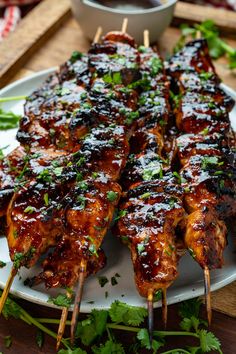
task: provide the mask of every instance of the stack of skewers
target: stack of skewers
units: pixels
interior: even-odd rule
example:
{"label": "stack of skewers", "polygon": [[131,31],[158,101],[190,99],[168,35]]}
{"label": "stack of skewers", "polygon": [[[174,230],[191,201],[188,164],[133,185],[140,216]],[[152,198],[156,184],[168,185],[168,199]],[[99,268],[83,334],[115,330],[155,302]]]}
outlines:
{"label": "stack of skewers", "polygon": [[[209,269],[222,267],[223,261],[222,255],[226,242],[226,227],[224,219],[235,214],[236,174],[231,146],[233,138],[228,115],[234,103],[219,87],[219,80],[209,57],[205,40],[199,40],[189,43],[182,51],[171,58],[166,71],[158,54],[149,47],[148,32],[144,32],[144,46],[137,48],[133,39],[126,32],[127,21],[125,19],[121,32],[110,32],[99,42],[101,31],[96,34],[94,42],[86,55],[78,52],[73,53],[72,57],[36,91],[26,99],[25,114],[21,121],[17,137],[21,145],[1,161],[0,190],[1,221],[7,236],[13,267],[0,301],[0,312],[3,307],[13,279],[21,266],[32,267],[44,253],[51,250],[42,264],[43,270],[30,281],[32,286],[43,281],[47,288],[55,287],[72,288],[77,284],[71,330],[72,342],[74,338],[85,278],[101,269],[106,263],[105,254],[101,248],[102,242],[110,226],[117,206],[119,210],[114,232],[130,247],[138,292],[148,300],[150,340],[153,332],[153,298],[156,291],[162,290],[164,324],[167,320],[166,290],[177,277],[178,260],[186,247],[204,270],[205,277],[208,320],[211,321]],[[57,349],[63,335],[68,309],[64,307],[58,333]],[[71,290],[66,295],[71,298]]]}

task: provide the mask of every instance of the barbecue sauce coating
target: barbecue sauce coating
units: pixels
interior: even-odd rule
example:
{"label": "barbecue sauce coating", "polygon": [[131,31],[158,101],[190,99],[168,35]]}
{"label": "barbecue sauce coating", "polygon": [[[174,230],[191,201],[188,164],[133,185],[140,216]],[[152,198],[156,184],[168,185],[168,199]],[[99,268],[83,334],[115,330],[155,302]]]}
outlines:
{"label": "barbecue sauce coating", "polygon": [[231,128],[229,118],[229,114],[235,103],[219,86],[220,81],[211,62],[205,40],[198,40],[189,43],[178,53],[171,58],[167,70],[172,77],[173,89],[180,94],[175,101],[175,109],[176,123],[182,135],[177,138],[177,154],[181,165],[180,176],[185,192],[184,204],[189,215],[186,220],[184,232],[184,242],[192,255],[202,268],[220,268],[223,264],[223,251],[226,245],[227,228],[223,220],[235,214],[236,200],[236,181],[235,158],[231,148]]}
{"label": "barbecue sauce coating", "polygon": [[178,224],[183,220],[185,213],[182,203],[183,191],[175,177],[170,172],[171,166],[165,155],[163,138],[165,131],[165,127],[168,123],[170,113],[169,98],[169,83],[165,75],[161,59],[151,49],[141,48],[142,83],[145,90],[140,94],[139,103],[139,113],[138,128],[130,139],[131,153],[121,178],[121,184],[126,192],[123,197],[119,206],[118,221],[115,230],[117,234],[130,249],[135,275],[135,282],[140,295],[146,297],[151,290],[154,294],[157,290],[167,288],[177,276],[177,264],[178,260],[177,249],[177,241],[175,232]]}
{"label": "barbecue sauce coating", "polygon": [[120,205],[121,215],[117,225],[121,239],[130,247],[135,273],[135,279],[138,290],[141,296],[146,297],[151,289],[154,293],[159,289],[167,288],[177,276],[177,260],[176,243],[174,230],[185,215],[181,200],[182,190],[177,184],[171,174],[166,176],[162,179],[151,182],[145,182],[129,189],[127,196]]}

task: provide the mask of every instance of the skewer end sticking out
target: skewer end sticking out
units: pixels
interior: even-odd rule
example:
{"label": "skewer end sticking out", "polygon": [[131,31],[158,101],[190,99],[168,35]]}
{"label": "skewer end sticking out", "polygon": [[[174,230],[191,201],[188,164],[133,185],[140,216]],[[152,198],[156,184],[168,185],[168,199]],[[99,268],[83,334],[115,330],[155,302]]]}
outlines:
{"label": "skewer end sticking out", "polygon": [[[64,307],[62,311],[62,313],[58,330],[57,336],[56,351],[58,351],[61,343],[62,338],[64,334],[66,323],[67,318],[69,309],[67,308],[69,307]],[[66,295],[68,299],[71,299],[72,295],[70,292],[67,292]]]}
{"label": "skewer end sticking out", "polygon": [[12,284],[15,276],[17,273],[18,269],[17,269],[13,266],[11,270],[11,272],[9,276],[5,287],[1,297],[0,300],[0,315],[2,312],[3,308],[6,301]]}
{"label": "skewer end sticking out", "polygon": [[153,289],[149,290],[147,299],[148,317],[148,328],[150,344],[152,347],[153,333],[153,324],[154,320],[153,315]]}
{"label": "skewer end sticking out", "polygon": [[210,281],[210,272],[208,268],[206,266],[204,269],[204,276],[205,292],[205,296],[206,306],[207,314],[208,324],[210,327],[211,323],[212,317],[211,298]]}
{"label": "skewer end sticking out", "polygon": [[122,25],[121,33],[122,31],[122,33],[126,33],[127,31],[128,22],[128,18],[124,18]]}
{"label": "skewer end sticking out", "polygon": [[144,34],[143,32],[144,38],[144,47],[147,48],[150,46],[149,39],[149,31],[148,30],[144,30]]}
{"label": "skewer end sticking out", "polygon": [[84,283],[86,275],[86,268],[87,264],[86,261],[82,260],[80,268],[80,271],[78,285],[76,290],[76,294],[75,298],[73,314],[72,313],[71,328],[71,344],[74,345],[76,330],[80,308],[82,297]]}
{"label": "skewer end sticking out", "polygon": [[162,291],[162,318],[165,330],[167,326],[167,316],[168,312],[166,311],[168,311],[167,306],[167,291],[165,287]]}
{"label": "skewer end sticking out", "polygon": [[101,35],[102,33],[102,28],[100,25],[97,29],[96,33],[94,37],[93,43],[98,43]]}

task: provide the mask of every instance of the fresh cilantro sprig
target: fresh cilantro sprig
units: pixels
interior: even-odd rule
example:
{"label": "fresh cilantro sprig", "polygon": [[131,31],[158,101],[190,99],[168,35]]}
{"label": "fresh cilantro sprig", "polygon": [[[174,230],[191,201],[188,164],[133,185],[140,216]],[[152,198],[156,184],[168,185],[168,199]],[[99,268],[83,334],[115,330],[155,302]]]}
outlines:
{"label": "fresh cilantro sprig", "polygon": [[184,46],[190,36],[193,40],[197,38],[197,33],[200,33],[202,37],[206,39],[209,47],[211,57],[214,59],[218,59],[222,56],[226,55],[228,60],[230,69],[236,69],[236,49],[232,47],[225,41],[219,37],[219,31],[215,24],[213,20],[207,20],[199,24],[195,24],[192,26],[185,24],[180,25],[181,32],[181,36],[176,45],[174,49],[175,53],[179,50]]}
{"label": "fresh cilantro sprig", "polygon": [[21,117],[20,115],[17,115],[12,112],[10,112],[4,111],[1,107],[0,110],[0,130],[6,130],[15,128],[18,126],[18,122]]}
{"label": "fresh cilantro sprig", "polygon": [[[141,307],[131,306],[122,302],[116,301],[112,304],[109,310],[94,310],[83,320],[78,323],[76,334],[77,343],[80,341],[83,348],[78,347],[74,348],[70,347],[69,339],[63,339],[62,342],[65,348],[60,350],[57,354],[87,354],[86,347],[95,354],[108,354],[112,353],[121,354],[125,354],[126,350],[121,343],[117,341],[115,334],[116,330],[132,333],[134,342],[130,347],[128,352],[139,353],[141,348],[147,349],[152,353],[160,352],[160,348],[164,346],[167,342],[168,337],[178,336],[185,337],[191,337],[199,341],[199,345],[185,348],[177,348],[160,353],[163,354],[200,354],[212,351],[217,352],[222,354],[220,342],[213,333],[206,330],[206,322],[199,317],[201,303],[198,299],[193,299],[180,304],[179,313],[182,319],[180,323],[181,331],[154,331],[152,344],[150,343],[148,331],[143,324],[147,317],[147,310]],[[6,319],[13,317],[24,321],[29,324],[36,326],[39,331],[37,334],[37,344],[42,347],[43,339],[42,333],[45,333],[56,339],[57,334],[44,326],[44,323],[51,324],[59,324],[60,319],[54,319],[34,318],[29,314],[10,297],[7,300],[3,310],[3,314]],[[70,325],[70,321],[66,321],[66,325]]]}

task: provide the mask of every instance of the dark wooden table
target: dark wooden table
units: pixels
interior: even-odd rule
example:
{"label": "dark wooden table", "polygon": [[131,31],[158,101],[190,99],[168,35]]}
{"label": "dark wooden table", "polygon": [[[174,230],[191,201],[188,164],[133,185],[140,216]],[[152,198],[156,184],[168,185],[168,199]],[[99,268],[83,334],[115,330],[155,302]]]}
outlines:
{"label": "dark wooden table", "polygon": [[[37,331],[34,326],[30,326],[20,320],[11,319],[7,320],[0,318],[0,350],[5,354],[51,354],[55,353],[55,340],[46,335],[43,349],[39,349],[35,340]],[[222,344],[222,349],[224,354],[234,354],[236,351],[236,320],[224,314],[214,311],[211,329],[220,340]],[[60,318],[60,311],[43,307],[21,300],[17,303],[19,303],[35,317],[45,317]],[[167,330],[178,330],[179,317],[178,314],[178,305],[170,305],[168,311],[169,317]],[[169,337],[167,346],[162,349],[168,350],[174,348],[180,348],[191,343],[195,345],[193,342],[186,339],[185,338]],[[126,349],[132,343],[130,334],[125,332],[121,333],[117,332],[117,338],[120,338]],[[155,329],[161,329],[161,313],[159,308],[155,312]],[[10,335],[12,338],[12,346],[7,350],[4,344],[4,337]],[[56,331],[57,327],[50,325],[46,326]],[[81,319],[83,319],[83,315],[81,313]],[[201,312],[205,312],[203,308]]]}
{"label": "dark wooden table", "polygon": [[[24,64],[21,69],[13,72],[9,70],[9,80],[15,80],[33,73],[53,66],[57,66],[68,58],[73,50],[77,49],[81,51],[85,51],[89,48],[89,43],[85,38],[75,20],[67,12],[57,24],[58,30],[52,36],[52,30],[45,38],[42,46],[37,45],[37,50],[32,56],[33,50],[29,50],[27,56],[24,56]],[[213,294],[213,308],[217,310],[213,314],[213,321],[211,329],[221,341],[224,354],[236,354],[236,282],[228,286]],[[0,320],[0,350],[5,354],[29,354],[44,353],[46,354],[55,353],[55,341],[51,338],[45,335],[45,344],[42,350],[38,348],[35,341],[36,329],[19,320],[10,319],[7,321],[1,317]],[[176,12],[177,20],[181,19],[189,14],[191,22],[196,19],[201,19],[212,17],[221,23],[222,28],[227,27],[227,22],[233,28],[236,22],[236,15],[231,15],[225,19],[224,13],[216,12],[212,15],[209,9],[202,8],[198,6],[195,11],[186,7],[184,7],[180,2]],[[15,55],[14,48],[12,48],[17,41],[21,43],[23,33],[26,31],[29,38],[31,29],[35,38],[39,35],[40,29],[35,25],[34,20],[30,19],[27,23],[23,23],[23,28],[19,30],[21,38],[17,38],[17,33],[7,42],[0,44],[0,60],[3,50],[11,62],[10,51]],[[177,28],[170,27],[159,42],[158,46],[163,56],[168,52],[170,52],[179,37],[180,33]],[[20,300],[19,303],[33,315],[36,317],[47,317],[60,318],[60,311],[40,306]],[[236,90],[236,75],[228,70],[225,59],[220,59],[216,65],[217,71],[225,83]],[[177,305],[169,306],[169,312],[168,329],[178,329],[178,325],[179,321],[177,311]],[[183,338],[180,339],[172,338],[168,340],[170,348],[177,347],[182,347],[187,344]],[[155,328],[161,328],[161,317],[160,310],[155,310]],[[4,345],[4,336],[12,335],[12,346],[7,350]],[[128,345],[130,341],[130,335],[122,333],[122,341]],[[233,39],[228,38],[229,43],[236,47],[236,40],[235,35]],[[61,8],[66,5],[66,0],[60,0]],[[50,13],[55,15],[54,9],[48,9]],[[21,63],[20,60],[14,68],[18,68]],[[55,4],[56,0],[53,0],[47,3]],[[40,22],[47,21],[44,17]],[[40,17],[35,14],[34,19]],[[58,14],[61,10],[57,8]],[[224,312],[228,315],[226,315],[219,312]]]}

